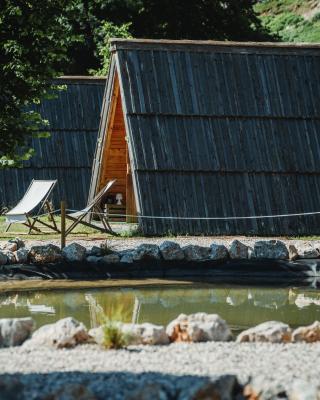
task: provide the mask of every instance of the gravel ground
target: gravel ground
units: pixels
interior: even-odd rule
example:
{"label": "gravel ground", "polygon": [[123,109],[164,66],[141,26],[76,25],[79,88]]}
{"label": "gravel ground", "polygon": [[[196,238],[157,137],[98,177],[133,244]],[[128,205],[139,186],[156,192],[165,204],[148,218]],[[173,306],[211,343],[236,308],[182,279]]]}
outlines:
{"label": "gravel ground", "polygon": [[142,346],[132,347],[126,350],[110,351],[103,351],[98,346],[90,345],[79,346],[71,350],[57,350],[41,349],[27,350],[22,347],[4,349],[0,350],[0,374],[16,374],[25,386],[25,396],[29,399],[36,399],[39,393],[51,393],[67,383],[83,383],[97,398],[125,399],[139,387],[145,387],[149,382],[176,386],[185,374],[195,376],[199,381],[200,377],[226,374],[235,374],[241,383],[246,383],[250,377],[258,379],[262,377],[264,382],[270,387],[283,386],[287,391],[291,390],[293,382],[302,380],[309,384],[318,385],[320,373],[320,344],[292,344],[242,343],[217,343],[211,342],[194,344],[174,344],[167,346]]}
{"label": "gravel ground", "polygon": [[[254,242],[258,240],[266,240],[277,239],[281,240],[288,245],[296,243],[307,243],[307,240],[300,240],[284,238],[272,238],[237,236],[238,237],[226,236],[185,236],[181,237],[166,238],[162,237],[149,237],[143,238],[139,237],[135,238],[115,238],[107,239],[107,242],[110,247],[117,251],[134,248],[143,243],[149,243],[160,244],[165,240],[169,240],[177,242],[182,246],[193,244],[204,246],[210,246],[213,242],[228,245],[234,240],[236,239],[248,245],[253,246]],[[94,245],[98,246],[106,240],[104,239],[95,239],[97,238],[87,239],[79,238],[67,242],[67,244],[73,242],[77,242],[88,248]],[[52,243],[60,246],[60,240],[36,240],[27,239],[25,242],[27,247],[31,247],[33,245]],[[317,247],[320,247],[320,241],[316,240],[308,241]],[[7,241],[0,241],[0,246],[5,243]]]}

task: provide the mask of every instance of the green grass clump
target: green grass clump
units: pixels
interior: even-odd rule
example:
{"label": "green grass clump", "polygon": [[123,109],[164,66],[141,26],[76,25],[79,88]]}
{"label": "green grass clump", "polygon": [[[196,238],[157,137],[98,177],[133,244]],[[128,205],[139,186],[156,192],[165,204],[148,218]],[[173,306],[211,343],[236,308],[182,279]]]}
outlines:
{"label": "green grass clump", "polygon": [[121,349],[127,347],[129,343],[131,338],[129,334],[125,333],[121,330],[121,323],[128,320],[128,315],[121,304],[119,306],[110,309],[108,313],[100,315],[100,319],[102,320],[103,338],[103,346],[107,349]]}

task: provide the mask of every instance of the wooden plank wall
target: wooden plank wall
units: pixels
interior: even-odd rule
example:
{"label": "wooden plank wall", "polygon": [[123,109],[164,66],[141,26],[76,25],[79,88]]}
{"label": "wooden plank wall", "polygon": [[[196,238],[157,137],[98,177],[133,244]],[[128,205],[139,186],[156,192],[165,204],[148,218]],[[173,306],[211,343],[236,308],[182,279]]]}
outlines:
{"label": "wooden plank wall", "polygon": [[103,158],[102,171],[100,177],[100,185],[99,190],[105,185],[107,181],[114,179],[118,179],[117,180],[109,192],[110,194],[123,193],[123,201],[126,205],[126,177],[127,173],[126,148],[127,148],[125,136],[125,129],[121,101],[121,97],[119,91],[119,85],[117,81],[115,85],[113,101],[114,101],[114,109],[111,114],[110,120],[107,129],[107,139],[104,151]]}

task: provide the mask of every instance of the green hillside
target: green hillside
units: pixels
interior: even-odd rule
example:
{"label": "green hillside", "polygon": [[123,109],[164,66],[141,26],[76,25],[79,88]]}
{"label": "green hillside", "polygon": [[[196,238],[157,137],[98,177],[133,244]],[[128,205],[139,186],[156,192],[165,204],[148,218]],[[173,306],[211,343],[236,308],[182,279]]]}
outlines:
{"label": "green hillside", "polygon": [[262,0],[255,5],[255,10],[258,14],[263,24],[272,34],[277,36],[281,41],[292,42],[320,42],[320,0]]}

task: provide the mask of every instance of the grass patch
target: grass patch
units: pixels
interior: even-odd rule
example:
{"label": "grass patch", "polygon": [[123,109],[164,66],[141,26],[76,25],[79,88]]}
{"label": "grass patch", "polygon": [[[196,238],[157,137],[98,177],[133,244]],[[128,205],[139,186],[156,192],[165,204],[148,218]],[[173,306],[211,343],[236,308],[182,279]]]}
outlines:
{"label": "grass patch", "polygon": [[[11,225],[9,232],[5,232],[6,226],[5,217],[0,215],[0,239],[8,239],[13,238],[17,236],[23,236],[24,239],[35,239],[39,240],[54,239],[60,239],[60,234],[51,231],[46,227],[40,224],[36,224],[44,233],[36,233],[28,234],[29,230],[25,225],[19,223]],[[110,235],[107,235],[95,229],[79,224],[74,230],[68,237],[67,237],[69,241],[72,238],[87,237],[104,238]],[[58,227],[60,227],[61,219],[58,215],[55,219]],[[51,223],[47,217],[39,218],[47,223]],[[67,227],[71,225],[71,221],[66,220]]]}
{"label": "grass patch", "polygon": [[101,321],[102,319],[103,339],[103,346],[107,349],[119,349],[127,347],[130,341],[131,336],[121,330],[121,323],[127,321],[129,317],[128,312],[124,310],[123,305],[118,306],[110,309],[108,313],[100,316]]}

